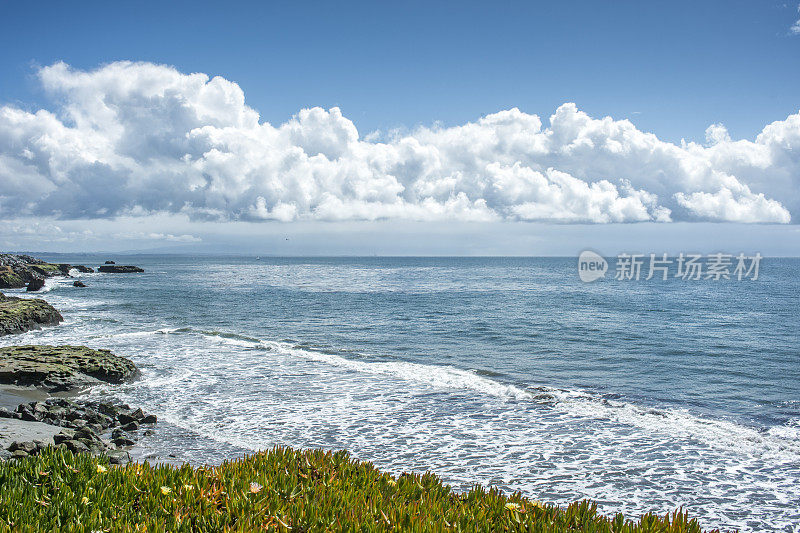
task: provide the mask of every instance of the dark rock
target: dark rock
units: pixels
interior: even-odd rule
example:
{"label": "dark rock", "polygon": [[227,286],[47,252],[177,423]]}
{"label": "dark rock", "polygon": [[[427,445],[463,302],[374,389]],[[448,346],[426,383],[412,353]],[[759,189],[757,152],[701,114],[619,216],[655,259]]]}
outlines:
{"label": "dark rock", "polygon": [[99,425],[102,428],[106,428],[114,426],[114,420],[110,417],[106,415],[98,413],[94,418],[92,422]]}
{"label": "dark rock", "polygon": [[139,426],[138,422],[134,421],[133,421],[123,425],[121,429],[127,432],[139,430]]}
{"label": "dark rock", "polygon": [[74,453],[87,453],[90,451],[87,445],[82,442],[78,440],[68,440],[63,442],[63,443],[68,449]]}
{"label": "dark rock", "polygon": [[129,453],[124,450],[116,450],[108,452],[109,462],[116,465],[125,464],[131,462],[131,458]]}
{"label": "dark rock", "polygon": [[95,455],[99,455],[104,453],[108,448],[105,444],[101,442],[102,443],[92,443],[87,445],[91,454]]}
{"label": "dark rock", "polygon": [[137,408],[137,409],[130,413],[131,417],[135,420],[140,421],[145,417],[145,413],[143,412],[141,408]]}
{"label": "dark rock", "polygon": [[8,447],[8,451],[13,452],[19,450],[23,451],[30,455],[34,454],[37,449],[36,443],[29,441],[25,441],[21,442],[19,441],[15,441]]}
{"label": "dark rock", "polygon": [[73,286],[75,287],[79,287],[83,288],[87,287],[84,283],[78,280],[73,282]]}
{"label": "dark rock", "polygon": [[114,265],[115,263],[115,261],[107,260],[109,261],[105,261],[105,264],[108,265]]}
{"label": "dark rock", "polygon": [[98,268],[98,272],[109,273],[140,273],[145,271],[142,268],[131,265],[103,265]]}
{"label": "dark rock", "polygon": [[83,427],[91,431],[96,434],[99,434],[103,432],[104,428],[102,425],[93,423],[89,423]]}
{"label": "dark rock", "polygon": [[112,442],[118,447],[122,447],[131,446],[135,444],[135,443],[136,442],[129,438],[125,437],[118,437],[120,438],[113,439]]}
{"label": "dark rock", "polygon": [[44,287],[45,283],[44,279],[37,278],[30,281],[27,286],[26,289],[27,292],[34,292],[39,290]]}
{"label": "dark rock", "polygon": [[66,441],[75,439],[75,431],[68,428],[64,428],[60,433],[56,434],[53,438],[55,444],[60,444]]}
{"label": "dark rock", "polygon": [[85,415],[84,410],[79,408],[77,409],[73,409],[66,413],[65,418],[69,421],[75,421],[79,419],[83,419]]}
{"label": "dark rock", "polygon": [[136,422],[136,418],[135,418],[131,415],[127,413],[119,413],[121,414],[117,415],[117,420],[119,420],[119,423],[123,425],[128,424],[132,422]]}
{"label": "dark rock", "polygon": [[87,267],[83,265],[75,265],[72,267],[82,273],[94,273],[94,269]]}
{"label": "dark rock", "polygon": [[4,408],[0,408],[0,418],[15,418],[13,413],[10,411]]}
{"label": "dark rock", "polygon": [[142,418],[140,422],[142,424],[153,424],[157,423],[157,416],[152,414],[149,414]]}
{"label": "dark rock", "polygon": [[29,457],[28,453],[22,450],[17,450],[12,453],[11,458],[14,459],[20,459],[24,458]]}
{"label": "dark rock", "polygon": [[101,442],[100,438],[90,427],[84,427],[77,430],[74,435],[74,439],[82,441],[88,441]]}
{"label": "dark rock", "polygon": [[130,436],[123,430],[119,428],[112,430],[112,441],[113,439],[124,438],[129,438]]}
{"label": "dark rock", "polygon": [[50,405],[48,411],[49,416],[55,419],[60,419],[65,418],[67,412],[66,412],[65,408],[55,405]]}

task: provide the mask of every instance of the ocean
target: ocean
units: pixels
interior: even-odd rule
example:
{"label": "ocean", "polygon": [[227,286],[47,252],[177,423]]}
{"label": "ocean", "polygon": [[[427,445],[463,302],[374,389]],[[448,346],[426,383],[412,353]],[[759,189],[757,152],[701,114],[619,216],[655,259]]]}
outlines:
{"label": "ocean", "polygon": [[432,471],[460,491],[480,482],[558,505],[584,498],[596,500],[604,513],[623,512],[629,517],[684,508],[705,527],[736,528],[746,531],[798,531],[800,510],[800,259],[763,259],[758,280],[683,280],[617,281],[610,275],[591,284],[579,280],[576,258],[324,258],[39,255],[46,260],[96,266],[108,258],[145,268],[145,274],[78,274],[89,288],[74,288],[70,279],[49,279],[43,297],[60,310],[66,321],[60,326],[0,339],[0,344],[82,344],[130,357],[142,370],[142,379],[129,384],[95,388],[88,395],[130,403],[160,416],[155,435],[142,438],[138,458],[217,464],[245,453],[280,445],[348,450],[353,456],[395,473]]}

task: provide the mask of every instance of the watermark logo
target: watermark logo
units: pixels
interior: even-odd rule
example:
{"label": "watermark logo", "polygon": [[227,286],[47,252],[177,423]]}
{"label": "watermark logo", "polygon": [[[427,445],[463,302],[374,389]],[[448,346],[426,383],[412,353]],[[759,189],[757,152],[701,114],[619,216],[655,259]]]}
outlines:
{"label": "watermark logo", "polygon": [[[724,280],[758,280],[762,257],[759,252],[751,256],[741,253],[737,255],[719,253],[706,255],[681,253],[675,257],[670,257],[666,254],[632,254],[622,253],[617,256],[613,279],[619,281],[643,280],[648,281],[655,277],[664,280],[675,278],[688,281],[709,280],[717,281]],[[600,255],[588,249],[580,253],[578,264],[579,278],[584,282],[591,282],[605,276],[608,269],[608,262]]]}
{"label": "watermark logo", "polygon": [[608,269],[608,262],[600,255],[590,250],[586,250],[580,253],[578,261],[578,271],[580,279],[584,282],[591,282],[605,276]]}

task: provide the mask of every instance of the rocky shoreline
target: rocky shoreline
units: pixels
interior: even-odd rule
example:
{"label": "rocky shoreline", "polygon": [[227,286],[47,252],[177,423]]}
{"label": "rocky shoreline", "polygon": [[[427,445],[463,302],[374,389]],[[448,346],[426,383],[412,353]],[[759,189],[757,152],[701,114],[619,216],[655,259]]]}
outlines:
{"label": "rocky shoreline", "polygon": [[12,410],[0,407],[0,459],[14,459],[35,455],[50,446],[67,449],[73,452],[108,456],[111,463],[120,464],[131,461],[129,449],[138,441],[140,434],[148,435],[157,421],[156,416],[127,405],[51,396],[56,393],[70,392],[75,393],[91,385],[102,383],[119,383],[136,378],[139,374],[138,368],[130,360],[113,354],[107,350],[95,350],[82,346],[45,346],[27,345],[0,348],[0,396],[6,387],[16,395],[21,390],[35,390],[48,394],[46,399],[19,404]]}
{"label": "rocky shoreline", "polygon": [[[94,273],[95,269],[82,265],[73,265],[65,263],[48,263],[40,259],[24,254],[0,253],[0,289],[14,289],[27,287],[29,291],[38,291],[43,285],[46,278],[58,276],[71,277],[70,272],[75,270],[81,273]],[[98,267],[97,271],[105,273],[140,273],[145,271],[141,268],[131,265],[116,265],[114,261],[106,261],[104,265]]]}
{"label": "rocky shoreline", "polygon": [[[122,464],[131,460],[128,450],[138,440],[140,429],[145,436],[153,430],[142,428],[156,424],[157,417],[124,404],[119,405],[103,402],[86,401],[58,398],[18,405],[14,412],[0,407],[0,429],[0,444],[4,440],[8,443],[0,452],[0,457],[21,458],[37,454],[49,446],[67,449],[75,453],[90,453],[94,455],[107,455],[113,464]],[[16,436],[3,438],[3,429],[16,428]],[[44,425],[53,427],[48,430]]]}
{"label": "rocky shoreline", "polygon": [[[66,392],[75,393],[93,385],[104,383],[117,384],[139,377],[139,370],[132,361],[103,349],[94,349],[83,346],[20,345],[0,347],[0,397],[9,405],[8,398],[21,399],[20,391],[36,391],[45,397],[41,400],[18,404],[12,410],[0,406],[0,460],[22,458],[36,455],[49,447],[66,449],[72,452],[107,456],[112,464],[121,464],[131,461],[129,450],[142,435],[148,435],[157,421],[156,416],[126,405],[52,396]],[[27,255],[0,254],[0,288],[18,288],[27,287],[29,291],[41,288],[45,278],[56,276],[70,276],[70,271],[76,269],[80,272],[95,272],[90,266],[48,263]],[[44,300],[13,297],[0,294],[0,336],[17,334],[62,322],[63,318],[59,312]],[[103,271],[116,273],[143,272],[140,268],[132,266],[118,266],[108,261]],[[73,286],[86,287],[82,282],[76,281]]]}

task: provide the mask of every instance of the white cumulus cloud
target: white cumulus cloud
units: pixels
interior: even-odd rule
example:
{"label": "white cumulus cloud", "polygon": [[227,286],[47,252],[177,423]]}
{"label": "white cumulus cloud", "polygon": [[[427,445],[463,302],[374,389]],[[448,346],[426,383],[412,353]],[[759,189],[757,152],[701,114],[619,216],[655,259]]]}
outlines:
{"label": "white cumulus cloud", "polygon": [[687,220],[788,223],[800,213],[800,113],[766,126],[754,141],[732,139],[722,124],[709,126],[705,143],[667,143],[623,120],[590,117],[571,103],[562,104],[547,121],[516,109],[504,110],[455,127],[422,127],[382,142],[360,135],[354,124],[338,109],[304,108],[283,125],[263,123],[236,82],[203,74],[184,74],[171,67],[149,63],[119,62],[82,72],[60,62],[38,71],[39,80],[58,106],[32,112],[10,105],[0,107],[0,215],[5,218],[40,216],[71,219],[178,213],[200,220],[375,220],[382,219],[482,221],[513,220],[597,223]]}

